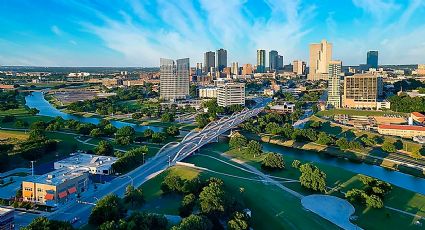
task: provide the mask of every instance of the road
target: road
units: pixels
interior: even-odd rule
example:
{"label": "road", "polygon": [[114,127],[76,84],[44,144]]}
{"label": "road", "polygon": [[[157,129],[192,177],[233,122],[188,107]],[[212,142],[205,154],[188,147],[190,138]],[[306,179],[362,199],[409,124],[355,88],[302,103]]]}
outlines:
{"label": "road", "polygon": [[[237,126],[244,121],[256,115],[264,109],[261,105],[267,102],[261,102],[259,106],[249,110],[244,110],[240,113],[236,113],[229,117],[224,117],[217,121],[212,122],[201,131],[188,133],[184,139],[179,143],[170,143],[165,146],[158,152],[156,156],[148,160],[145,164],[122,176],[117,178],[106,184],[100,186],[95,190],[91,190],[82,194],[81,202],[69,202],[63,206],[59,207],[57,211],[50,213],[42,214],[50,219],[68,221],[77,218],[78,220],[73,227],[80,227],[87,223],[91,210],[99,199],[110,193],[114,193],[121,197],[124,196],[126,187],[131,184],[135,186],[139,186],[148,180],[154,177],[170,166],[174,165],[178,161],[182,160],[206,144],[211,142],[230,129]],[[23,223],[29,223],[36,215],[24,215],[18,217],[19,221]]]}

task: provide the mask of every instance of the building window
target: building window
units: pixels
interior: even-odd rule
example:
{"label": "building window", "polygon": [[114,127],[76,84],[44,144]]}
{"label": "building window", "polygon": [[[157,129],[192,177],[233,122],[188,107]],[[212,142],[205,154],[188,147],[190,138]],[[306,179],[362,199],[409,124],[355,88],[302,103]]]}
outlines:
{"label": "building window", "polygon": [[42,192],[42,189],[41,188],[37,188],[37,192]]}
{"label": "building window", "polygon": [[32,191],[32,188],[27,187],[26,186],[24,190],[27,191]]}

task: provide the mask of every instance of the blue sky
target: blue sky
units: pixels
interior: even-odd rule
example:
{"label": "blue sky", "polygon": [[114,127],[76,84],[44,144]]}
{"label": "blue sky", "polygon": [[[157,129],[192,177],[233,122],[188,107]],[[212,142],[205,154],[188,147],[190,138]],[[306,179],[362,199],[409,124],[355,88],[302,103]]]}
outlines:
{"label": "blue sky", "polygon": [[333,58],[342,60],[345,65],[355,65],[365,62],[367,50],[379,50],[381,64],[398,64],[425,63],[425,0],[199,0],[195,1],[183,0],[11,0],[0,0],[0,65],[75,66],[159,66],[159,57],[176,58],[190,57],[192,65],[203,60],[203,52],[210,50],[215,50],[222,47],[228,50],[228,62],[237,61],[241,64],[246,63],[255,63],[256,49],[276,50],[283,54],[285,63],[298,59],[308,60],[308,44],[326,39],[334,44]]}

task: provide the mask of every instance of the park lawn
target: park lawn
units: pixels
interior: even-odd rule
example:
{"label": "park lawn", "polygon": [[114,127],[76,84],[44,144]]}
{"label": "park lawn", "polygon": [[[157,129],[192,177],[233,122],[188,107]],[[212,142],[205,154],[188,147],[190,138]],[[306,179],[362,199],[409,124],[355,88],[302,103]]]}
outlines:
{"label": "park lawn", "polygon": [[140,186],[143,192],[144,197],[146,202],[139,210],[150,212],[162,214],[173,215],[177,215],[179,214],[178,210],[183,196],[178,194],[163,194],[160,186],[163,180],[167,175],[172,174],[177,175],[183,178],[188,180],[192,179],[196,177],[200,174],[199,170],[194,169],[181,166],[174,166],[151,179],[146,182]]}
{"label": "park lawn", "polygon": [[[359,217],[355,222],[361,227],[368,229],[384,229],[390,226],[396,229],[415,229],[419,228],[412,223],[417,220],[412,217],[386,208],[380,209],[369,209],[359,205],[355,205],[356,209],[355,215]],[[384,198],[384,205],[415,214],[425,216],[425,196],[393,185],[393,190]],[[353,188],[360,188],[364,187],[359,178],[359,174],[354,173],[340,168],[318,163],[313,163],[327,174],[327,185],[332,188],[338,186],[343,193]],[[299,179],[300,174],[298,170],[291,167],[291,163],[296,158],[289,156],[284,156],[286,169],[278,172],[268,172],[268,174],[279,177],[294,179]],[[261,164],[258,158],[251,160],[252,158],[245,155],[240,151],[236,150],[232,150],[225,153],[228,155],[245,161],[261,171]],[[285,183],[284,185],[304,195],[309,195],[313,193],[301,187],[299,183]],[[376,216],[383,222],[375,222],[370,226],[370,222]],[[344,198],[344,195],[335,191],[330,194]],[[208,154],[220,158],[216,152],[209,152]],[[303,161],[301,163],[307,163]]]}
{"label": "park lawn", "polygon": [[3,130],[0,130],[0,140],[5,140],[10,138],[11,139],[21,140],[25,140],[27,139],[29,135],[25,132],[21,131]]}
{"label": "park lawn", "polygon": [[[316,215],[303,209],[298,198],[276,187],[260,182],[236,178],[207,171],[203,171],[200,178],[207,179],[211,177],[217,177],[223,180],[228,190],[233,194],[241,197],[243,201],[252,212],[252,224],[254,229],[285,229],[289,228],[298,229],[338,229],[336,226]],[[218,172],[234,175],[245,178],[258,179],[256,175],[238,169],[221,162],[199,155],[194,155],[186,160],[189,163],[193,163],[198,166],[205,167]],[[210,154],[206,149],[201,153],[206,153]]]}
{"label": "park lawn", "polygon": [[331,110],[326,110],[317,112],[316,114],[319,116],[331,116],[339,114],[347,115],[360,116],[383,116],[384,114],[399,115],[406,115],[405,113],[388,111],[365,110],[345,109],[329,109]]}

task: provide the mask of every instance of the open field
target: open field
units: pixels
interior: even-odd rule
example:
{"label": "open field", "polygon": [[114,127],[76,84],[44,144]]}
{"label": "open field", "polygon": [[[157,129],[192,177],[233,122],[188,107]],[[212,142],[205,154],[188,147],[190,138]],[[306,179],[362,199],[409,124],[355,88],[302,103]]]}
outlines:
{"label": "open field", "polygon": [[28,134],[24,132],[17,131],[5,130],[0,130],[0,141],[2,140],[11,139],[22,140],[26,140],[28,138]]}

